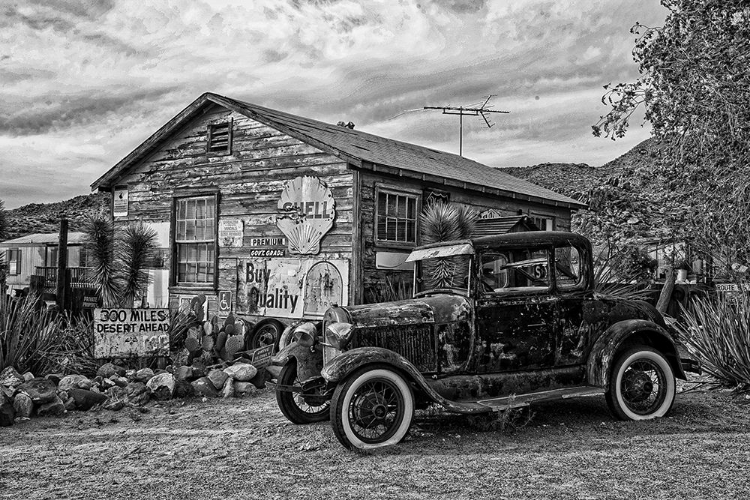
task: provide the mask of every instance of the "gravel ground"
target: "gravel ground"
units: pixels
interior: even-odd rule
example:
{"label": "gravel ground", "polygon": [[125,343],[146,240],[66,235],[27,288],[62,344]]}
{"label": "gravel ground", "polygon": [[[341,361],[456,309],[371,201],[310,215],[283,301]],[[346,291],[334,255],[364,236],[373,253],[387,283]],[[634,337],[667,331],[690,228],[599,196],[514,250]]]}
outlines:
{"label": "gravel ground", "polygon": [[602,396],[536,405],[531,422],[523,428],[483,431],[478,424],[463,418],[421,415],[405,443],[373,453],[353,453],[341,447],[327,423],[299,427],[287,422],[278,409],[272,392],[266,391],[245,399],[174,401],[148,404],[145,414],[133,409],[68,414],[61,418],[37,418],[0,431],[0,498],[17,499],[105,498],[112,499],[169,498],[561,498],[748,498],[750,494],[750,400],[724,391],[692,390],[679,394],[670,417],[648,422],[616,422],[610,417]]}

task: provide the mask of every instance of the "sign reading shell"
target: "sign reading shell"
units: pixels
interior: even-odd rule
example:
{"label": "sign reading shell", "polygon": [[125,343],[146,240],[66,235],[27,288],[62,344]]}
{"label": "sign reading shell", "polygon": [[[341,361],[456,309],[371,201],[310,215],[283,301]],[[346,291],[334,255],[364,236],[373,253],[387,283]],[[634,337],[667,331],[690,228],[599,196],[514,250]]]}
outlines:
{"label": "sign reading shell", "polygon": [[322,238],[333,226],[335,218],[335,202],[330,190],[320,179],[310,176],[302,176],[286,182],[278,203],[278,209],[284,214],[277,218],[277,226],[287,236],[290,252],[298,254],[318,254],[320,250],[320,242]]}

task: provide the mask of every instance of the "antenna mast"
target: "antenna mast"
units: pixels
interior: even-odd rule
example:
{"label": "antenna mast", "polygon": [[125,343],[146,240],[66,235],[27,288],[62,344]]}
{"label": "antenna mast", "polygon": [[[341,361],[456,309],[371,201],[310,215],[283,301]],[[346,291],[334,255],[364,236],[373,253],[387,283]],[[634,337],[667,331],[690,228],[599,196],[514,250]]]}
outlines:
{"label": "antenna mast", "polygon": [[422,109],[429,110],[442,110],[443,114],[447,114],[458,115],[460,124],[459,155],[462,156],[463,115],[474,116],[482,116],[489,129],[495,124],[491,124],[486,115],[489,113],[502,113],[506,114],[510,112],[508,111],[492,110],[492,105],[487,106],[491,98],[497,96],[490,94],[486,99],[482,105],[478,107],[465,107],[461,106],[457,107],[445,106],[426,106]]}

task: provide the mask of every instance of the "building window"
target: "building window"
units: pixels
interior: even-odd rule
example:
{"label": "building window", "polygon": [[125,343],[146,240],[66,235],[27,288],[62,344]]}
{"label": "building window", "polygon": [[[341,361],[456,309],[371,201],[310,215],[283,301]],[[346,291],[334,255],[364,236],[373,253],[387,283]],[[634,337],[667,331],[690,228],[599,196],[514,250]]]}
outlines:
{"label": "building window", "polygon": [[175,224],[176,280],[178,284],[214,284],[216,261],[216,196],[205,196],[175,199]]}
{"label": "building window", "polygon": [[417,231],[417,209],[419,196],[383,190],[378,190],[377,197],[376,222],[376,240],[380,242],[406,243],[415,244]]}
{"label": "building window", "polygon": [[21,275],[21,249],[9,249],[6,253],[8,272],[9,275]]}
{"label": "building window", "polygon": [[545,231],[554,231],[554,218],[550,217],[542,216],[537,216],[533,215],[530,217],[534,223],[540,230]]}
{"label": "building window", "polygon": [[222,123],[209,125],[208,129],[207,152],[218,154],[231,154],[232,132],[232,120]]}

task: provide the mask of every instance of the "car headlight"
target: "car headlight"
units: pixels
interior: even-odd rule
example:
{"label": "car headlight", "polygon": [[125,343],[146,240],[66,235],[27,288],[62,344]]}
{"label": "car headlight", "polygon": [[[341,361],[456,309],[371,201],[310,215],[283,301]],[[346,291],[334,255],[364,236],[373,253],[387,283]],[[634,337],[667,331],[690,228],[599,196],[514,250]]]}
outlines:
{"label": "car headlight", "polygon": [[302,346],[306,347],[310,347],[314,345],[317,339],[317,329],[314,323],[307,322],[297,326],[294,331],[294,338],[297,343]]}
{"label": "car headlight", "polygon": [[351,324],[342,322],[337,322],[326,326],[326,339],[329,344],[336,349],[341,350],[348,344],[351,339],[353,331],[353,328]]}

